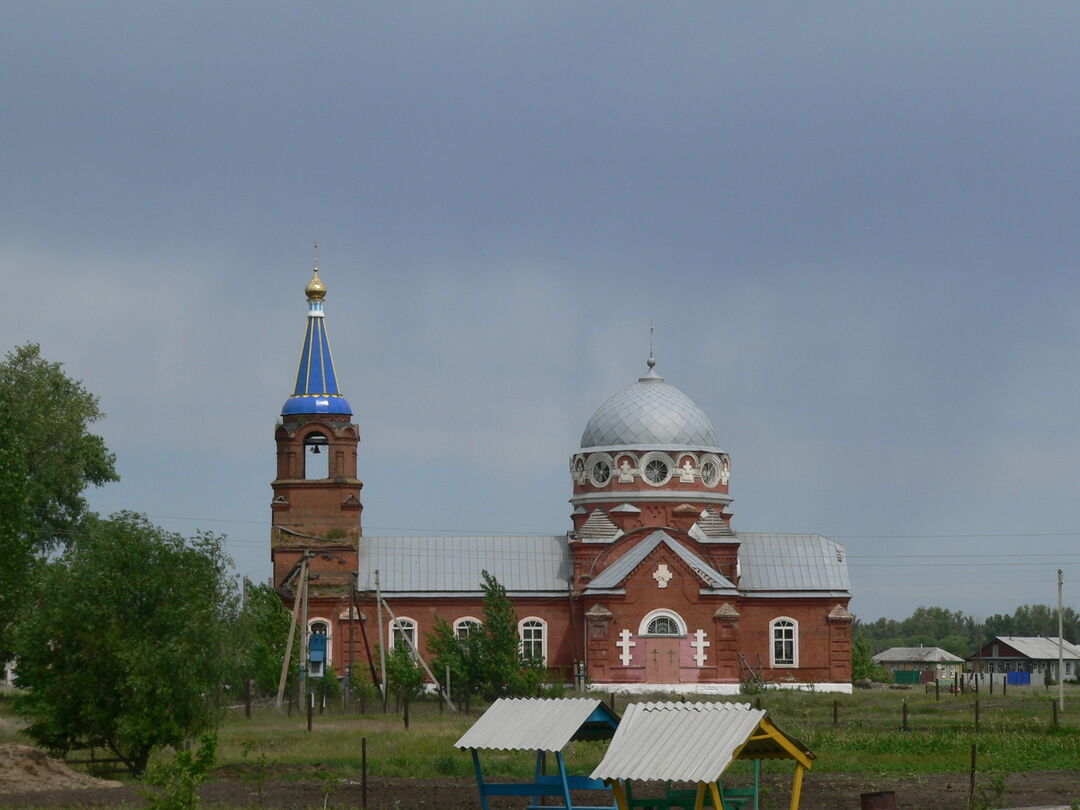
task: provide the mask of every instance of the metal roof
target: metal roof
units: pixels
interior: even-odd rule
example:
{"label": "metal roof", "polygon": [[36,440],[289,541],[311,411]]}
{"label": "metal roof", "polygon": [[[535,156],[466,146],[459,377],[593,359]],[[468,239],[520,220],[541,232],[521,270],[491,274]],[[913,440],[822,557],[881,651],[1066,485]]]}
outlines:
{"label": "metal roof", "polygon": [[567,537],[563,535],[533,536],[363,537],[358,574],[358,588],[370,591],[375,590],[374,571],[379,570],[382,593],[481,593],[481,572],[487,569],[509,593],[546,592],[567,593],[571,568]]}
{"label": "metal roof", "polygon": [[560,751],[573,739],[605,739],[611,737],[613,727],[619,723],[618,717],[599,699],[577,698],[543,699],[502,698],[491,705],[474,724],[454,745],[460,749],[535,750]]}
{"label": "metal roof", "polygon": [[735,586],[719,572],[700,557],[660,529],[640,541],[612,563],[593,579],[585,589],[585,594],[598,590],[615,588],[662,543],[666,545],[712,588],[727,588],[735,592]]}
{"label": "metal roof", "polygon": [[[1035,660],[1057,660],[1059,655],[1058,637],[1021,637],[997,636],[997,640],[1008,645],[1025,657]],[[1072,660],[1080,659],[1080,647],[1065,640],[1062,645],[1064,658]],[[977,654],[971,658],[976,659],[980,658]]]}
{"label": "metal roof", "polygon": [[959,663],[963,663],[964,659],[937,647],[893,647],[872,656],[872,660],[877,663],[888,662]]}
{"label": "metal roof", "polygon": [[736,536],[741,542],[739,557],[741,575],[738,588],[742,591],[826,591],[842,593],[850,591],[845,549],[842,545],[818,534],[759,534],[738,532]]}
{"label": "metal roof", "polygon": [[613,395],[598,408],[589,420],[581,438],[581,448],[606,447],[654,447],[693,448],[719,450],[715,430],[704,411],[681,391],[650,370],[647,375]]}
{"label": "metal roof", "polygon": [[[684,702],[656,703],[650,702],[629,704],[605,755],[591,775],[595,779],[625,779],[643,781],[674,781],[709,782],[717,780],[758,728],[766,713],[747,704],[716,702]],[[753,742],[765,755],[782,753],[782,748],[774,739]],[[786,738],[797,748],[810,757],[808,750],[796,741]]]}

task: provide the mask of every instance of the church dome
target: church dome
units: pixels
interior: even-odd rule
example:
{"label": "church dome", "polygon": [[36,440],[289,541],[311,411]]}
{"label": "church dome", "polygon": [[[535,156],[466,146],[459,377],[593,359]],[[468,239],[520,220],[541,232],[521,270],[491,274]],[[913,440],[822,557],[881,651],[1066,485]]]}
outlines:
{"label": "church dome", "polygon": [[667,382],[651,368],[655,363],[650,357],[650,369],[647,375],[613,395],[598,408],[588,422],[581,439],[581,448],[689,448],[719,450],[715,429],[702,409],[680,390]]}

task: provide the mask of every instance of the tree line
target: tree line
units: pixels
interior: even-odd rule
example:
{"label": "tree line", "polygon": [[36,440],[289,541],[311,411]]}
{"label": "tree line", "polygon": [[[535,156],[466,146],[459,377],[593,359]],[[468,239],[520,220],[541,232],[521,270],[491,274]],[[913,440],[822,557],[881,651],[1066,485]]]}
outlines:
{"label": "tree line", "polygon": [[[1058,608],[1045,605],[1021,605],[1011,614],[995,614],[984,619],[940,607],[919,607],[906,619],[881,618],[868,623],[856,619],[853,628],[854,638],[864,640],[872,655],[893,647],[939,647],[961,657],[967,657],[998,636],[1058,636]],[[1066,605],[1062,612],[1063,635],[1066,640],[1075,642],[1080,640],[1080,613]]]}

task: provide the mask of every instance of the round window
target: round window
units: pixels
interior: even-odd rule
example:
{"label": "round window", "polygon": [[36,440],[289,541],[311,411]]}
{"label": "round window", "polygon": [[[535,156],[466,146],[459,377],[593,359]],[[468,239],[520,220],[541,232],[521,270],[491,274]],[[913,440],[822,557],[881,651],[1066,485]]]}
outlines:
{"label": "round window", "polygon": [[719,470],[715,462],[711,461],[706,461],[701,468],[701,479],[707,486],[711,487],[715,485],[719,478]]}
{"label": "round window", "polygon": [[607,462],[602,460],[594,463],[591,474],[592,479],[594,484],[598,486],[604,486],[609,480],[611,476],[611,465]]}
{"label": "round window", "polygon": [[644,470],[644,474],[647,480],[654,485],[658,485],[663,483],[668,479],[670,472],[670,468],[665,460],[654,458],[646,463]]}

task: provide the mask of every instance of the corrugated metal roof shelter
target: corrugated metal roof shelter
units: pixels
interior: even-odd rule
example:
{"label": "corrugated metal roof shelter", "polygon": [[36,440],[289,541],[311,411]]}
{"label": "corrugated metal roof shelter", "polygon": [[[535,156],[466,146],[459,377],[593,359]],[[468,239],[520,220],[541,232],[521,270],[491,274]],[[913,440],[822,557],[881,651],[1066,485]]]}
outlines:
{"label": "corrugated metal roof shelter", "polygon": [[[697,783],[696,796],[698,808],[707,791],[715,808],[724,809],[723,792],[736,799],[734,792],[724,791],[718,781],[735,759],[793,759],[796,767],[790,808],[799,807],[803,775],[812,765],[813,755],[805,746],[779,730],[766,716],[766,712],[744,704],[714,702],[684,703],[630,703],[603,759],[590,776],[612,783],[620,810],[629,810],[636,805],[622,781],[687,781]],[[756,801],[757,779],[751,797]],[[740,791],[739,802],[747,797]]]}
{"label": "corrugated metal roof shelter", "polygon": [[[571,740],[610,739],[620,722],[618,716],[601,700],[582,698],[548,699],[513,699],[503,698],[496,701],[455,744],[457,748],[471,750],[482,810],[489,810],[487,797],[493,795],[526,796],[532,797],[531,805],[538,805],[542,796],[562,796],[565,810],[615,810],[614,804],[601,807],[573,805],[570,790],[611,791],[603,781],[583,776],[570,776],[566,770],[562,750]],[[488,783],[484,781],[478,750],[533,750],[537,751],[534,782],[529,783]],[[545,752],[555,752],[558,774],[553,776],[544,773]]]}

